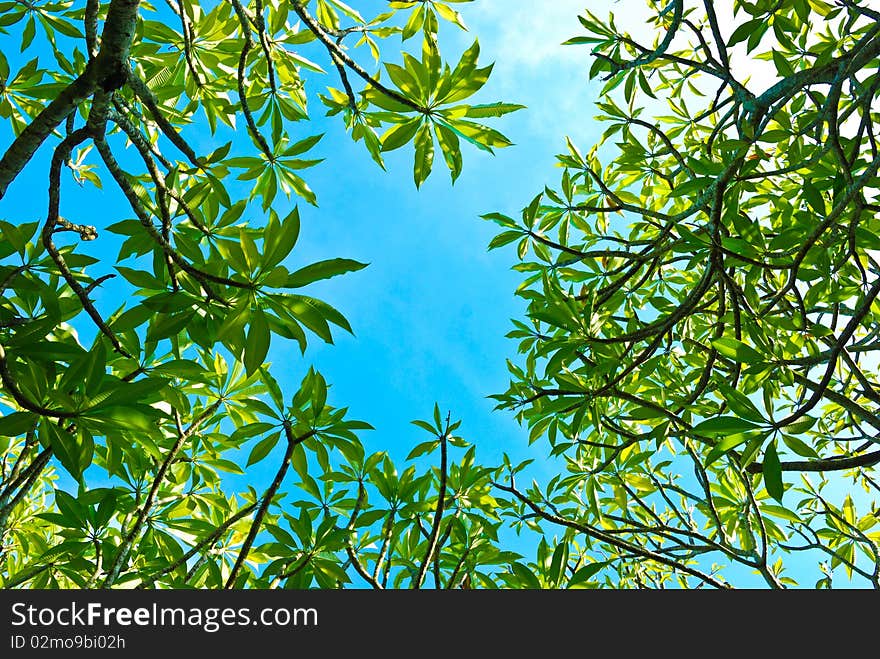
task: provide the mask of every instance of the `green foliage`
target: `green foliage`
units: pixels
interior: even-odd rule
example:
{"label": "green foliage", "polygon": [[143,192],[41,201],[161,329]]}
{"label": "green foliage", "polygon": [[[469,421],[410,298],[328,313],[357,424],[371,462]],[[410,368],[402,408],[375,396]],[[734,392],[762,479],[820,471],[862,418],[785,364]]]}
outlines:
{"label": "green foliage", "polygon": [[[13,45],[0,52],[0,114],[16,136],[0,159],[0,197],[44,142],[54,148],[46,222],[8,216],[0,225],[0,572],[3,587],[405,588],[580,588],[880,585],[877,331],[880,288],[876,100],[880,82],[880,13],[859,0],[734,1],[730,16],[715,2],[649,1],[657,36],[643,40],[586,10],[570,46],[589,48],[589,75],[599,83],[600,140],[585,152],[570,140],[558,158],[562,180],[533,197],[518,217],[488,213],[501,230],[489,248],[517,250],[527,317],[513,323],[521,359],[509,362],[511,386],[495,398],[527,427],[529,443],[545,447],[558,473],[543,485],[531,479],[531,459],[487,468],[437,405],[401,472],[385,452],[369,453],[360,435],[371,427],[335,405],[322,375],[310,368],[294,393],[281,391],[266,357],[278,341],[331,341],[350,326],[340,311],[308,294],[313,282],[358,271],[366,264],[340,257],[289,268],[302,224],[294,199],[318,202],[306,179],[320,134],[293,141],[291,123],[308,121],[308,87],[330,75],[318,98],[381,167],[386,153],[412,144],[416,187],[429,177],[439,150],[453,180],[462,172],[462,141],[489,152],[510,142],[486,123],[522,107],[511,103],[465,104],[487,82],[492,66],[480,66],[477,40],[453,63],[440,56],[440,23],[464,29],[459,0],[395,1],[373,19],[338,0],[144,4],[112,2],[0,2],[0,30]],[[133,214],[94,228],[65,219],[60,198],[62,171],[83,185],[117,187]],[[59,234],[91,241],[105,230],[123,237],[113,272]],[[104,313],[89,297],[111,275],[134,288],[133,298]],[[202,124],[214,140],[211,154],[198,154],[189,141]],[[530,559],[505,548],[510,529],[536,550]],[[129,172],[116,160],[128,144],[140,168]],[[247,471],[268,468],[272,480],[255,489]],[[400,59],[383,60],[389,41],[404,44]],[[764,70],[769,82],[748,79]]]}
{"label": "green foliage", "polygon": [[[420,185],[431,173],[436,143],[455,180],[463,168],[459,137],[486,151],[510,144],[500,133],[479,122],[520,108],[512,104],[465,105],[486,82],[492,66],[479,66],[476,40],[455,65],[443,61],[437,37],[441,20],[465,28],[462,16],[447,3],[391,2],[387,11],[369,19],[339,0],[135,3],[111,2],[0,2],[0,114],[15,136],[0,160],[0,197],[30,164],[30,156],[44,141],[54,149],[47,220],[41,225],[13,215],[2,222],[0,279],[0,582],[4,587],[333,588],[363,581],[374,587],[492,585],[513,555],[497,548],[498,517],[490,490],[490,470],[476,464],[474,448],[452,434],[458,423],[430,425],[431,447],[400,471],[386,453],[368,453],[360,436],[371,427],[331,403],[325,378],[311,368],[293,394],[282,392],[266,359],[277,342],[333,341],[335,333],[352,329],[340,311],[308,294],[313,283],[367,267],[354,259],[334,258],[292,267],[302,222],[296,200],[318,203],[304,176],[322,160],[310,155],[322,136],[308,136],[309,88],[323,84],[319,98],[381,165],[384,152],[413,143],[415,184]],[[59,198],[68,169],[80,185],[118,188],[131,206],[131,214],[93,227],[66,219],[80,214]],[[105,230],[122,238],[116,262],[108,265],[80,252],[75,238],[99,241]],[[113,276],[125,280],[134,294],[106,311],[92,302],[93,291]],[[402,64],[381,61],[386,50],[396,56],[400,39],[421,49],[402,52]],[[266,484],[253,477],[257,467],[275,476]]]}
{"label": "green foliage", "polygon": [[[879,14],[865,2],[801,0],[786,3],[733,1],[731,15],[721,2],[651,1],[657,40],[635,38],[622,28],[587,11],[580,20],[585,32],[566,43],[590,48],[590,75],[601,84],[597,120],[606,127],[599,142],[585,152],[570,141],[559,158],[561,184],[540,192],[517,219],[493,212],[485,217],[502,227],[490,248],[516,244],[523,281],[517,292],[528,304],[527,318],[509,335],[518,341],[522,362],[511,365],[510,389],[496,398],[528,427],[531,441],[545,440],[560,471],[545,487],[502,486],[512,497],[501,504],[512,520],[540,519],[532,528],[546,539],[538,556],[537,575],[556,574],[556,551],[567,558],[568,573],[579,574],[586,554],[599,561],[591,580],[621,587],[748,585],[830,587],[833,581],[880,588],[880,532],[878,525],[878,342],[878,154],[875,140],[880,54]],[[550,531],[564,533],[565,547],[548,539]]]}

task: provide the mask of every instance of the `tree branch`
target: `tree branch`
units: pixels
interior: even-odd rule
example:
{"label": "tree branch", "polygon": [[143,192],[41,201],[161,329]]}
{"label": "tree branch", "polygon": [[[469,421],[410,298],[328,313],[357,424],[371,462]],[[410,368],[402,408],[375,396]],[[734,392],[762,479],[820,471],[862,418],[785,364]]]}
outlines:
{"label": "tree branch", "polygon": [[294,10],[306,25],[327,49],[331,56],[341,61],[372,87],[389,97],[423,114],[431,114],[431,109],[422,106],[396,91],[387,87],[378,81],[353,60],[339,45],[335,43],[319,24],[310,16],[305,7],[299,0],[293,0],[291,4]]}
{"label": "tree branch", "polygon": [[128,558],[131,548],[150,512],[160,487],[168,470],[186,441],[194,433],[212,416],[223,402],[218,400],[198,415],[186,430],[180,428],[179,418],[175,413],[178,426],[177,438],[159,468],[153,480],[147,496],[139,510],[131,528],[125,535],[107,572],[103,587],[107,588],[113,585],[120,573],[125,562]]}
{"label": "tree branch", "polygon": [[416,577],[413,588],[420,589],[433,554],[436,550],[442,516],[444,511],[447,477],[448,448],[447,444],[449,429],[449,416],[447,416],[446,429],[440,437],[441,460],[439,470],[439,483],[436,508],[424,558]]}
{"label": "tree branch", "polygon": [[317,431],[311,430],[298,437],[294,437],[290,422],[285,420],[283,425],[287,443],[287,447],[281,463],[273,480],[262,497],[261,502],[247,535],[243,543],[233,567],[224,585],[224,589],[232,589],[235,585],[236,580],[262,524],[263,519],[288,470],[292,454],[295,447],[315,435]]}

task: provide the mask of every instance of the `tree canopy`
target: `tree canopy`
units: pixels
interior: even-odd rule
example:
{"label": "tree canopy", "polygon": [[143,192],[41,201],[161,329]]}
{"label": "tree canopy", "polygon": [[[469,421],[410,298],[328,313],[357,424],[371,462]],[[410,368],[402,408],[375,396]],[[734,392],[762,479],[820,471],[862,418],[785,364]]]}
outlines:
{"label": "tree canopy", "polygon": [[[319,162],[308,154],[321,135],[294,140],[292,127],[307,121],[311,84],[327,112],[338,117],[381,167],[384,153],[413,143],[415,185],[430,175],[437,146],[454,180],[462,170],[461,143],[492,151],[510,142],[484,122],[520,108],[515,104],[465,104],[486,83],[492,67],[480,65],[477,41],[453,63],[442,59],[438,42],[439,20],[464,25],[453,3],[391,2],[385,12],[367,18],[343,2],[171,2],[154,6],[134,0],[0,4],[6,44],[20,34],[21,59],[0,55],[0,111],[15,133],[0,161],[0,196],[20,177],[39,148],[51,148],[46,219],[41,223],[3,218],[1,255],[0,366],[4,460],[0,488],[3,582],[6,587],[337,587],[362,577],[377,587],[414,585],[454,585],[506,559],[491,543],[497,521],[485,473],[447,415],[420,423],[433,437],[413,454],[435,453],[439,464],[397,470],[384,452],[367,453],[358,433],[371,427],[327,402],[327,382],[311,369],[297,391],[283,392],[265,364],[271,341],[287,340],[305,350],[307,340],[332,341],[333,331],[352,330],[339,310],[307,294],[311,283],[361,269],[365,264],[346,258],[322,260],[291,271],[285,265],[300,232],[300,211],[284,197],[316,202],[302,172]],[[116,185],[128,201],[132,214],[95,226],[78,221],[83,210],[64,206],[61,193],[73,181],[93,186]],[[91,294],[118,274],[135,290],[118,308],[98,309]],[[103,263],[80,248],[106,231],[125,237],[114,264]],[[229,480],[265,459],[278,461],[270,483]],[[383,50],[403,40],[402,63],[381,62]],[[287,471],[297,474],[296,496],[284,498]],[[205,133],[214,141],[209,153],[200,152]],[[244,449],[245,465],[231,458]],[[56,468],[68,477],[55,483]]]}
{"label": "tree canopy", "polygon": [[[719,3],[655,2],[657,41],[643,44],[623,29],[588,12],[579,19],[586,33],[568,42],[592,49],[590,75],[605,82],[597,103],[605,129],[600,142],[585,152],[572,143],[558,158],[563,171],[560,186],[543,190],[517,220],[497,213],[486,216],[504,227],[492,247],[516,242],[525,278],[518,292],[529,304],[528,318],[513,331],[525,363],[511,366],[511,387],[497,398],[528,425],[531,439],[546,438],[561,473],[543,488],[505,486],[521,516],[531,514],[562,530],[570,544],[604,555],[618,585],[661,586],[674,577],[690,584],[735,585],[756,572],[766,586],[831,586],[834,579],[878,587],[878,426],[877,343],[880,283],[877,255],[877,173],[880,166],[876,138],[880,16],[865,3],[816,1]],[[774,81],[763,88],[748,79],[763,66]]]}
{"label": "tree canopy", "polygon": [[[462,146],[491,151],[511,144],[493,124],[520,104],[467,102],[491,77],[476,41],[450,62],[441,55],[441,26],[463,28],[467,0],[389,1],[377,15],[369,2],[259,0],[220,2],[0,2],[0,113],[10,130],[0,158],[0,197],[39,166],[49,191],[44,221],[32,223],[7,207],[0,218],[0,581],[3,587],[106,588],[587,588],[880,585],[878,361],[880,305],[876,96],[880,83],[880,13],[858,0],[651,1],[650,37],[585,10],[567,45],[583,52],[588,76],[599,84],[600,140],[586,147],[567,139],[558,186],[542,188],[520,213],[486,213],[501,228],[490,249],[515,249],[527,311],[509,335],[517,344],[508,391],[493,394],[501,413],[514,413],[526,429],[533,458],[484,465],[475,446],[456,434],[461,422],[439,408],[415,423],[427,433],[402,466],[361,439],[370,426],[331,398],[323,375],[310,368],[296,391],[284,391],[266,361],[270,345],[280,340],[298,348],[352,329],[340,311],[307,293],[310,284],[366,267],[344,256],[290,268],[302,222],[298,203],[317,203],[307,180],[319,134],[298,139],[317,100],[384,169],[384,153],[410,145],[416,187],[432,173],[438,148],[453,181],[463,172]],[[131,212],[94,226],[62,199],[70,184],[121,191]],[[106,231],[124,238],[113,263],[86,253]],[[95,290],[122,282],[133,293],[108,309],[94,302]],[[533,481],[532,460],[553,466],[549,483]],[[268,482],[249,481],[249,468],[272,463]]]}

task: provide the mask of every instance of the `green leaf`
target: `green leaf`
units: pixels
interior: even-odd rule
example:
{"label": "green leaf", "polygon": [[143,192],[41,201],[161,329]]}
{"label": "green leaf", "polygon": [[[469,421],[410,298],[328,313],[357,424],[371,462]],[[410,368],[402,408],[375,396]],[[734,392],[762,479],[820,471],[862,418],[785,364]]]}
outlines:
{"label": "green leaf", "polygon": [[764,451],[763,470],[764,481],[768,494],[776,500],[782,502],[784,491],[782,476],[781,464],[778,456],[776,450],[775,442],[770,442]]}
{"label": "green leaf", "polygon": [[523,232],[519,230],[512,230],[503,232],[494,237],[490,242],[488,246],[488,250],[492,250],[513,242],[523,236]]}
{"label": "green leaf", "polygon": [[299,288],[320,280],[326,279],[365,268],[368,264],[349,259],[335,258],[317,262],[296,271],[288,276],[285,283],[285,288]]}
{"label": "green leaf", "polygon": [[746,442],[751,440],[758,441],[762,441],[770,436],[771,432],[753,432],[741,432],[728,435],[718,441],[716,445],[712,448],[706,458],[706,465],[707,467],[729,451]]}
{"label": "green leaf", "polygon": [[804,199],[810,208],[821,217],[825,217],[826,213],[825,200],[821,193],[810,180],[805,180],[801,188]]}
{"label": "green leaf", "polygon": [[800,522],[801,520],[798,514],[784,507],[771,504],[761,504],[761,512],[793,522]]}
{"label": "green leaf", "polygon": [[482,149],[491,152],[493,147],[497,147],[501,148],[513,145],[506,137],[499,132],[486,126],[472,122],[451,119],[446,123],[452,130],[469,142]]}
{"label": "green leaf", "polygon": [[267,224],[266,233],[264,237],[264,251],[262,259],[262,265],[265,270],[269,270],[283,261],[289,254],[296,244],[300,230],[300,218],[298,208],[294,208],[279,225],[274,209],[270,214],[270,219]]}
{"label": "green leaf", "polygon": [[738,340],[726,337],[715,339],[710,343],[721,355],[742,363],[755,364],[761,363],[765,361],[764,356],[752,347]]}
{"label": "green leaf", "polygon": [[551,563],[547,573],[547,577],[552,585],[558,584],[568,561],[568,541],[558,543],[555,548],[551,559]]}
{"label": "green leaf", "polygon": [[271,434],[258,442],[250,452],[246,465],[248,467],[259,462],[267,456],[277,444],[281,436],[280,431]]}
{"label": "green leaf", "polygon": [[452,130],[440,123],[434,123],[434,130],[446,163],[451,175],[453,183],[457,180],[462,170],[463,163],[459,138]]}
{"label": "green leaf", "polygon": [[472,118],[480,118],[499,117],[509,113],[523,109],[527,106],[507,103],[493,103],[491,104],[474,105],[467,108],[465,116]]}
{"label": "green leaf", "polygon": [[231,460],[217,458],[213,458],[205,462],[218,469],[226,472],[240,475],[244,473],[240,466]]}
{"label": "green leaf", "polygon": [[129,383],[120,382],[112,390],[109,396],[104,398],[99,402],[93,403],[89,410],[91,412],[115,406],[129,405],[133,403],[150,402],[156,398],[155,394],[166,388],[170,381],[165,378],[149,377]]}
{"label": "green leaf", "polygon": [[842,510],[845,521],[852,525],[854,525],[856,521],[855,505],[851,495],[847,495],[844,500]]}
{"label": "green leaf", "polygon": [[268,323],[264,312],[258,308],[251,315],[244,353],[244,364],[247,376],[253,375],[263,364],[268,353],[271,337]]}
{"label": "green leaf", "polygon": [[21,42],[20,51],[23,52],[31,45],[36,33],[34,17],[31,15],[28,19],[22,34],[22,38]]}
{"label": "green leaf", "polygon": [[[405,459],[410,460],[425,454],[431,453],[438,448],[440,444],[439,440],[434,441],[429,441],[421,443],[412,449]],[[433,432],[429,425],[426,427]]]}
{"label": "green leaf", "polygon": [[160,415],[158,411],[149,406],[138,407],[130,403],[126,405],[118,405],[111,407],[103,408],[98,412],[92,413],[86,418],[98,422],[98,427],[106,429],[111,428],[115,431],[137,431],[141,433],[148,433],[155,432],[157,428],[156,422]]}
{"label": "green leaf", "polygon": [[323,133],[311,136],[297,142],[283,151],[283,155],[286,157],[296,156],[304,153],[308,151],[318,143],[323,138],[324,134]]}
{"label": "green leaf", "polygon": [[61,464],[75,480],[79,481],[85,468],[91,463],[94,450],[94,445],[89,433],[79,433],[79,437],[59,428],[52,423],[45,422],[40,425],[40,434],[41,440],[45,445],[50,446]]}
{"label": "green leaf", "polygon": [[468,30],[462,18],[460,13],[454,10],[446,4],[435,1],[433,5],[437,12],[443,19],[454,23],[464,30]]}
{"label": "green leaf", "polygon": [[434,146],[433,137],[429,125],[425,124],[420,127],[415,139],[414,180],[417,188],[425,181],[430,174],[432,169],[434,152]]}
{"label": "green leaf", "polygon": [[820,457],[815,449],[797,437],[784,432],[782,434],[782,440],[785,445],[796,454],[800,456],[812,459],[817,459]]}
{"label": "green leaf", "polygon": [[815,417],[805,415],[783,428],[786,433],[793,434],[801,434],[808,431],[817,423],[818,419]]}
{"label": "green leaf", "polygon": [[570,577],[568,585],[571,587],[587,582],[594,576],[604,568],[608,566],[608,562],[594,562],[580,568]]}
{"label": "green leaf", "polygon": [[411,141],[418,131],[422,120],[418,117],[392,127],[381,137],[381,148],[382,152],[389,152],[398,149]]}
{"label": "green leaf", "polygon": [[439,404],[435,402],[433,410],[433,418],[435,425],[436,430],[439,434],[443,432],[443,425],[440,411]]}
{"label": "green leaf", "polygon": [[35,414],[28,412],[15,412],[0,417],[0,436],[9,437],[16,437],[32,430],[36,429],[36,424],[39,419]]}
{"label": "green leaf", "polygon": [[732,416],[720,416],[705,420],[692,427],[692,431],[696,434],[711,435],[742,432],[759,428],[760,426],[750,421]]}
{"label": "green leaf", "polygon": [[275,425],[265,422],[257,422],[253,423],[247,423],[247,424],[237,428],[229,437],[229,441],[234,444],[236,444],[262,433],[273,429]]}
{"label": "green leaf", "polygon": [[399,113],[410,113],[414,111],[413,107],[387,95],[383,92],[371,87],[362,92],[363,97],[370,103],[378,107],[383,110]]}
{"label": "green leaf", "polygon": [[405,96],[411,99],[420,100],[421,93],[417,79],[405,68],[395,64],[390,63],[386,63],[385,67],[391,79],[398,88],[403,91]]}
{"label": "green leaf", "polygon": [[412,420],[411,423],[433,435],[437,432],[436,428],[428,422],[421,420]]}
{"label": "green leaf", "polygon": [[262,368],[260,369],[261,377],[267,388],[274,404],[279,411],[282,411],[284,407],[283,397],[281,389],[277,381],[267,369]]}
{"label": "green leaf", "polygon": [[729,48],[749,38],[763,23],[763,19],[755,19],[746,22],[738,26],[731,35],[727,43],[727,47]]}
{"label": "green leaf", "polygon": [[730,408],[737,416],[760,424],[766,422],[763,416],[756,406],[748,397],[734,389],[724,381],[719,381],[718,388]]}
{"label": "green leaf", "polygon": [[425,14],[425,4],[420,4],[416,10],[411,13],[409,18],[402,31],[402,38],[404,41],[412,37],[421,29],[424,22]]}
{"label": "green leaf", "polygon": [[145,288],[155,290],[165,290],[165,285],[154,276],[144,271],[118,266],[114,268],[130,283],[140,288]]}
{"label": "green leaf", "polygon": [[330,305],[320,300],[308,296],[291,294],[286,296],[290,301],[293,315],[329,343],[333,343],[327,327],[327,322],[332,323],[352,334],[352,328],[343,315]]}
{"label": "green leaf", "polygon": [[518,578],[521,586],[526,589],[530,589],[534,590],[541,589],[541,585],[539,580],[531,570],[520,562],[515,562],[511,564],[511,569]]}

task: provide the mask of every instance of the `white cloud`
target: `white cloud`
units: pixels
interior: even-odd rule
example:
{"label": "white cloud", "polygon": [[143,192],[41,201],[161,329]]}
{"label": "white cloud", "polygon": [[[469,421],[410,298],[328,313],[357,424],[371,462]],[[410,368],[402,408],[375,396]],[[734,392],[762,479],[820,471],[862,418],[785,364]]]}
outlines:
{"label": "white cloud", "polygon": [[528,105],[529,132],[560,142],[563,135],[569,135],[576,140],[588,142],[596,138],[596,126],[591,120],[599,81],[589,81],[588,72],[593,60],[588,45],[561,45],[566,39],[586,33],[576,17],[585,13],[585,7],[604,20],[613,11],[619,25],[636,34],[643,31],[650,41],[654,33],[647,34],[645,17],[649,11],[645,3],[619,0],[480,0],[466,7],[465,15],[471,31],[467,38],[479,35],[483,60],[496,62],[491,81],[492,89],[506,100]]}
{"label": "white cloud", "polygon": [[560,45],[563,41],[583,31],[576,17],[583,12],[584,0],[480,0],[466,7],[465,16],[471,31],[464,39],[479,36],[481,47],[481,61],[495,61],[491,84],[493,94],[507,101],[528,105],[528,129],[530,134],[560,143],[564,134],[583,136],[584,108],[590,117],[594,93],[588,87],[589,51],[582,47]]}
{"label": "white cloud", "polygon": [[563,41],[582,31],[576,17],[584,11],[584,0],[554,0],[550,1],[506,0],[481,0],[468,9],[468,19],[474,33],[481,35],[485,48],[507,66],[534,71],[546,65],[577,64],[582,63],[583,55],[576,48],[560,46]]}

